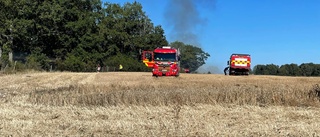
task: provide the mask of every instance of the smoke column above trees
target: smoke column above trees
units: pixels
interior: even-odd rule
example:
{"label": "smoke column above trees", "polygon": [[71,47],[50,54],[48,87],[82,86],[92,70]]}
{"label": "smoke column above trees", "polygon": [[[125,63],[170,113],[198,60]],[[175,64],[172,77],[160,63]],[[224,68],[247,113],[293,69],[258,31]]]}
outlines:
{"label": "smoke column above trees", "polygon": [[213,10],[215,7],[215,0],[169,0],[166,6],[166,12],[164,13],[165,23],[170,29],[169,34],[170,39],[174,41],[180,41],[186,44],[191,44],[195,46],[200,46],[201,42],[199,41],[199,37],[204,29],[205,29],[207,22],[207,17],[205,17],[201,16],[201,14],[198,9],[203,8],[214,11]]}
{"label": "smoke column above trees", "polygon": [[[164,14],[165,24],[169,29],[168,34],[169,40],[182,42],[186,44],[192,44],[190,45],[201,47],[201,43],[199,39],[205,30],[208,22],[208,17],[201,14],[199,10],[200,8],[206,10],[214,12],[216,4],[216,0],[168,0],[166,7],[166,11]],[[216,66],[209,62],[204,65],[197,70],[200,73],[205,73],[209,72],[214,73],[222,73],[222,71]]]}

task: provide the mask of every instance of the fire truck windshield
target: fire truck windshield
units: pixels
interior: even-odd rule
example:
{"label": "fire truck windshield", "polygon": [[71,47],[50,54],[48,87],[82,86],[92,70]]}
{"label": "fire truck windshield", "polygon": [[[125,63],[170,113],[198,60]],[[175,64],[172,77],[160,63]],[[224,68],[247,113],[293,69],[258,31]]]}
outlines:
{"label": "fire truck windshield", "polygon": [[176,61],[176,54],[174,53],[154,53],[154,60],[157,61]]}

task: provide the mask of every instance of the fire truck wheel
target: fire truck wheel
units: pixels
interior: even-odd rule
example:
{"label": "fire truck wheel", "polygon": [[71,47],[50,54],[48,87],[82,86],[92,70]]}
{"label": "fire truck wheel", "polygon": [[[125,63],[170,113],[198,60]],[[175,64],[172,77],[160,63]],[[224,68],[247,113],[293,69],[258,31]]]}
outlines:
{"label": "fire truck wheel", "polygon": [[175,76],[175,77],[179,77],[180,73],[179,71]]}

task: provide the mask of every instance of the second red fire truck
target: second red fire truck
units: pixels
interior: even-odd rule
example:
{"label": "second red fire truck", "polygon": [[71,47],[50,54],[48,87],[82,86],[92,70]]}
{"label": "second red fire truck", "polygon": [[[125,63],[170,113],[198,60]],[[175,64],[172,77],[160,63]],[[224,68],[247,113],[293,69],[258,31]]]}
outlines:
{"label": "second red fire truck", "polygon": [[251,56],[248,54],[233,54],[230,56],[230,60],[227,63],[228,65],[229,66],[224,69],[224,71],[225,74],[226,76],[228,71],[229,75],[249,75],[251,64]]}

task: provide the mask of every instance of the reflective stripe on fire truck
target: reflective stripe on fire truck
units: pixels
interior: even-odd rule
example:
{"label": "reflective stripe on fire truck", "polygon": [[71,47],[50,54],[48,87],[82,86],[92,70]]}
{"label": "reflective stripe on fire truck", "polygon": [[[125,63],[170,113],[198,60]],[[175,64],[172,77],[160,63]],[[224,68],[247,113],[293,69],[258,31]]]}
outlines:
{"label": "reflective stripe on fire truck", "polygon": [[231,60],[233,61],[231,62],[235,64],[235,66],[247,66],[247,64],[250,64],[250,60],[249,62],[246,58],[235,58],[235,60]]}
{"label": "reflective stripe on fire truck", "polygon": [[247,64],[251,62],[249,61],[237,61],[233,60],[232,63],[239,64]]}

